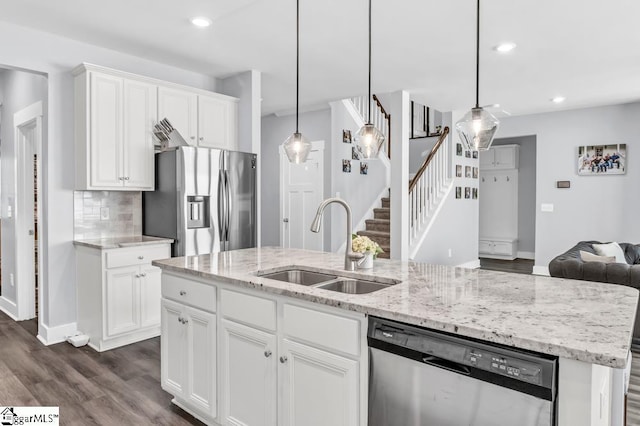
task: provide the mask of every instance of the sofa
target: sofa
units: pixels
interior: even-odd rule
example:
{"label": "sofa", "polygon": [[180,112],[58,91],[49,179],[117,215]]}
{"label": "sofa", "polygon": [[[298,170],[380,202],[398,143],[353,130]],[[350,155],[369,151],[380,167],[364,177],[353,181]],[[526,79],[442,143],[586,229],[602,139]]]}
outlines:
{"label": "sofa", "polygon": [[[630,286],[640,290],[640,245],[625,243],[619,243],[624,253],[627,264],[617,263],[585,262],[581,259],[580,250],[595,254],[592,244],[602,244],[597,241],[581,241],[571,249],[553,259],[549,264],[549,272],[552,277],[556,277],[600,282]],[[640,341],[640,312],[637,312],[633,340]]]}

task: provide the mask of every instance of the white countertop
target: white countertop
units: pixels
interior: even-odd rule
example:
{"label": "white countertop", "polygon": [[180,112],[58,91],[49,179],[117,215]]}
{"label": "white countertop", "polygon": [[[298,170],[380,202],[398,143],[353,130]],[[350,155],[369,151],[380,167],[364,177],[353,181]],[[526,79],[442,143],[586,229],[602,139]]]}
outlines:
{"label": "white countertop", "polygon": [[[351,272],[344,271],[344,255],[340,254],[268,247],[154,261],[153,264],[166,270],[178,272],[314,302],[496,343],[571,359],[618,368],[624,367],[630,347],[639,292],[635,289],[619,285],[471,269],[380,259],[375,260],[374,269]],[[342,276],[395,279],[403,282],[372,293],[362,295],[346,294],[258,277],[256,272],[294,265],[317,271],[330,270]]]}
{"label": "white countertop", "polygon": [[74,245],[100,249],[110,249],[127,247],[156,244],[170,244],[175,241],[172,239],[138,235],[139,236],[134,236],[111,238],[100,239],[78,240],[74,240]]}

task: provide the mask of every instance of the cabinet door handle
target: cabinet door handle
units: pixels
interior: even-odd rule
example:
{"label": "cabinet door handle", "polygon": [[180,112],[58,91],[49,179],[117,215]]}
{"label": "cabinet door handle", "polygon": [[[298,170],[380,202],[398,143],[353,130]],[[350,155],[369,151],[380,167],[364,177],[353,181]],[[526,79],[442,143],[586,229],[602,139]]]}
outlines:
{"label": "cabinet door handle", "polygon": [[140,277],[140,274],[135,274],[135,277],[138,278]]}
{"label": "cabinet door handle", "polygon": [[184,296],[188,293],[186,291],[182,290],[179,292],[180,297],[181,296]]}
{"label": "cabinet door handle", "polygon": [[146,273],[142,273],[138,275],[141,277],[146,277]]}
{"label": "cabinet door handle", "polygon": [[183,324],[187,324],[188,322],[188,320],[187,319],[183,319]]}
{"label": "cabinet door handle", "polygon": [[287,356],[281,356],[280,358],[280,362],[283,364],[287,362],[288,360]]}
{"label": "cabinet door handle", "polygon": [[178,317],[178,322],[181,323],[182,323],[183,320],[182,317]]}
{"label": "cabinet door handle", "polygon": [[191,141],[192,140],[195,140],[195,136],[190,136]]}
{"label": "cabinet door handle", "polygon": [[200,137],[199,140],[202,141],[205,139],[202,137]]}
{"label": "cabinet door handle", "polygon": [[141,255],[139,256],[138,257],[139,260],[143,260],[144,258],[145,257]]}
{"label": "cabinet door handle", "polygon": [[267,349],[264,353],[264,356],[267,358],[271,357],[272,353],[272,351]]}

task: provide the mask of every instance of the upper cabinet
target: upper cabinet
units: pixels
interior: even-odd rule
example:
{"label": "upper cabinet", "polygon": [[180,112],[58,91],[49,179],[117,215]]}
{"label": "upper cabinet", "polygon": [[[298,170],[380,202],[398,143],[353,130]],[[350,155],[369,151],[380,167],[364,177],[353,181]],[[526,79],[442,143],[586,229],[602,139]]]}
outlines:
{"label": "upper cabinet", "polygon": [[143,191],[154,190],[154,161],[155,143],[152,129],[158,121],[166,117],[190,145],[232,150],[237,150],[238,99],[223,95],[83,63],[74,70],[75,86],[76,190],[118,190]]}
{"label": "upper cabinet", "polygon": [[481,170],[496,170],[517,169],[518,167],[519,151],[519,145],[501,145],[491,147],[489,150],[480,152],[479,162]]}

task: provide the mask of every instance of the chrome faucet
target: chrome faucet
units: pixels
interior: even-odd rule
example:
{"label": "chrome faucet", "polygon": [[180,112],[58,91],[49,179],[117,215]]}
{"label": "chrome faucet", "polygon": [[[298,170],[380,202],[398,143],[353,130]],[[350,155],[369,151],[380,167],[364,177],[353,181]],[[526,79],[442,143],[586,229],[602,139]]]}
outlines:
{"label": "chrome faucet", "polygon": [[320,231],[324,209],[331,203],[337,203],[341,205],[345,208],[347,216],[346,242],[345,259],[345,270],[350,271],[354,271],[356,268],[356,262],[365,256],[361,253],[353,252],[352,243],[352,214],[350,206],[343,200],[339,198],[327,198],[319,206],[315,217],[311,226],[311,231],[317,233]]}

